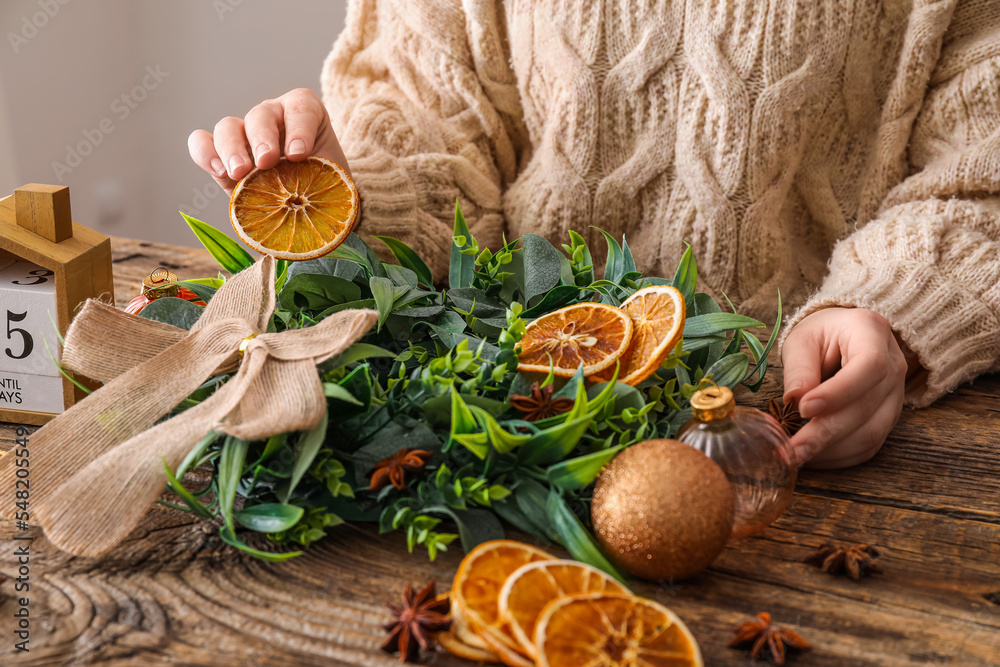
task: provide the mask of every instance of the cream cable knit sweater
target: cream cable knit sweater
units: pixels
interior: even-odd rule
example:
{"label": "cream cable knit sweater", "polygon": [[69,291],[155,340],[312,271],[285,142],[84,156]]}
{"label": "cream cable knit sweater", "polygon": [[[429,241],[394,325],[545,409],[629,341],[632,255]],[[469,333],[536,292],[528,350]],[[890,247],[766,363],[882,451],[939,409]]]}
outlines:
{"label": "cream cable knit sweater", "polygon": [[504,230],[509,238],[533,231],[561,243],[571,228],[585,234],[596,250],[604,247],[591,224],[629,238],[639,268],[652,275],[672,272],[687,241],[693,246],[705,291],[727,294],[742,312],[773,320],[778,289],[789,306],[802,306],[786,323],[786,331],[808,313],[830,306],[867,307],[885,316],[930,372],[924,385],[907,387],[907,403],[922,406],[980,373],[1000,369],[1000,6],[998,0],[631,0],[351,0],[347,25],[323,67],[323,96],[363,197],[362,232],[400,237],[432,261],[436,275],[445,274],[456,197],[478,238],[495,248]]}

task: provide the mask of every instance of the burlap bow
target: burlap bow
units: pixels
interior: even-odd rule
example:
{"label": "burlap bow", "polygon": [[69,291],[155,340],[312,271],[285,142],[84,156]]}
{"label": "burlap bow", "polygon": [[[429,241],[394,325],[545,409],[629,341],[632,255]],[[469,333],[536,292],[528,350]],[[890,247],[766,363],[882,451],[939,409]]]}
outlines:
{"label": "burlap bow", "polygon": [[[53,544],[76,555],[95,556],[108,552],[136,527],[147,510],[163,491],[166,480],[163,460],[175,470],[195,444],[212,429],[248,440],[317,426],[327,407],[316,365],[340,353],[370,329],[378,315],[372,310],[353,310],[332,314],[313,327],[276,333],[264,333],[275,305],[275,261],[268,257],[230,279],[215,295],[190,331],[126,314],[98,301],[89,300],[74,320],[66,336],[62,363],[73,371],[107,384],[43,427],[30,437],[30,519],[41,524]],[[237,369],[237,373],[205,401],[162,423],[155,423],[212,376]],[[14,455],[0,458],[0,514],[12,519],[16,508]]]}

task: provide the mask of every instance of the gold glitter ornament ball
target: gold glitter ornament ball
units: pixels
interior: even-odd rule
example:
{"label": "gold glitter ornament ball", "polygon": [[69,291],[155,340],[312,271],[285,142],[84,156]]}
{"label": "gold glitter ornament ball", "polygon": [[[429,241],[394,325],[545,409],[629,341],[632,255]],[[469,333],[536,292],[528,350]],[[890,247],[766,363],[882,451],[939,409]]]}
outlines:
{"label": "gold glitter ornament ball", "polygon": [[595,534],[606,554],[615,565],[638,577],[650,580],[668,580],[689,577],[707,568],[723,550],[731,533],[734,510],[732,487],[720,467],[703,453],[680,441],[660,439],[636,444],[622,451],[602,472],[596,483],[591,509]]}

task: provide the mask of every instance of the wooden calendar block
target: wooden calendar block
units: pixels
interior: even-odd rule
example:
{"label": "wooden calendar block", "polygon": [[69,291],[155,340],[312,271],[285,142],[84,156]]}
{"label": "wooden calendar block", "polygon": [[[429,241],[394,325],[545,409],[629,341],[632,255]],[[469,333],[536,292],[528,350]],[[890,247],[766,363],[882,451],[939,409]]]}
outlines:
{"label": "wooden calendar block", "polygon": [[0,370],[0,409],[4,409],[45,413],[61,413],[64,409],[62,390],[63,379],[58,377],[11,373]]}
{"label": "wooden calendar block", "polygon": [[[88,298],[99,298],[113,304],[113,285],[110,238],[71,220],[68,188],[58,186],[29,184],[17,189],[13,195],[0,199],[0,271],[5,277],[18,264],[25,262],[38,266],[28,271],[51,271],[51,276],[34,274],[34,278],[45,278],[54,285],[54,318],[60,334],[64,335],[78,306]],[[52,366],[43,342],[51,331],[49,347],[58,359],[59,351],[52,346],[56,336],[47,313],[24,307],[41,298],[40,292],[9,292],[5,289],[14,285],[0,283],[0,379],[17,374],[22,388],[22,403],[0,402],[0,421],[41,425],[85,395],[69,379],[53,377],[50,373]],[[37,373],[25,373],[22,365],[16,369],[12,364],[19,361],[6,354],[8,348],[15,357],[23,353],[23,336],[14,329],[23,329],[36,343],[31,354],[41,353],[50,366]],[[16,318],[22,313],[41,313],[41,323],[22,326],[31,315],[25,315],[24,321]],[[21,275],[16,281],[36,283],[17,287],[38,288],[46,284]],[[84,378],[75,379],[92,388],[99,386]],[[14,305],[14,321],[8,315],[8,305]],[[51,402],[43,394],[55,396]],[[37,332],[42,338],[34,339]]]}
{"label": "wooden calendar block", "polygon": [[59,349],[56,325],[57,317],[54,272],[34,264],[23,262],[16,262],[0,271],[0,348],[0,369],[16,373],[61,377],[55,358]]}

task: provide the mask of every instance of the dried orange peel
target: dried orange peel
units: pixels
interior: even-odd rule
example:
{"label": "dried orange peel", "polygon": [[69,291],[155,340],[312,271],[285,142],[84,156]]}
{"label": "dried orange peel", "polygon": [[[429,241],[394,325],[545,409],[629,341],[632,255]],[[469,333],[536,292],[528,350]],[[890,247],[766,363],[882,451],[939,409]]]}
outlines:
{"label": "dried orange peel", "polygon": [[536,656],[537,652],[532,638],[538,618],[546,605],[553,600],[563,596],[582,592],[603,591],[622,593],[628,592],[622,585],[603,572],[591,566],[572,560],[535,561],[524,565],[509,576],[500,592],[499,601],[500,616],[508,625],[512,633],[526,653],[532,657]]}
{"label": "dried orange peel", "polygon": [[[635,386],[656,372],[681,338],[684,330],[686,312],[684,295],[671,285],[645,287],[637,291],[621,305],[621,310],[625,312],[633,322],[633,334],[628,348],[622,356],[618,382]],[[613,375],[609,369],[592,376],[595,381],[609,381]]]}
{"label": "dried orange peel", "polygon": [[599,592],[591,592],[561,597],[548,604],[540,616],[535,629],[534,639],[538,652],[537,667],[578,667],[586,665],[602,665],[619,667],[702,667],[703,663],[698,645],[685,625],[671,610],[649,599],[628,595]]}
{"label": "dried orange peel", "polygon": [[518,370],[524,372],[552,373],[564,377],[571,377],[582,363],[584,376],[590,376],[612,366],[626,351],[631,341],[633,330],[632,320],[624,311],[611,305],[594,302],[588,302],[568,306],[541,316],[527,324],[521,343]]}
{"label": "dried orange peel", "polygon": [[[541,549],[512,540],[497,540],[481,544],[466,555],[458,569],[452,591],[452,630],[437,636],[443,648],[460,657],[483,662],[499,660],[510,667],[703,667],[699,646],[685,625],[671,610],[651,600],[633,595],[620,583],[587,564],[559,559]],[[455,632],[457,627],[463,627],[464,637]]]}
{"label": "dried orange peel", "polygon": [[238,237],[256,252],[291,261],[314,259],[326,255],[346,240],[357,220],[359,209],[359,193],[350,177],[341,166],[330,160],[317,156],[312,156],[294,163],[284,158],[274,167],[267,170],[256,168],[239,181],[232,194],[229,210],[231,222]]}
{"label": "dried orange peel", "polygon": [[513,540],[494,540],[479,545],[467,554],[460,565],[452,587],[452,604],[453,614],[457,611],[461,618],[486,644],[489,649],[500,656],[506,663],[520,667],[525,659],[520,655],[521,647],[499,615],[498,600],[500,591],[510,574],[523,565],[534,561],[553,560],[555,556],[538,548]]}

